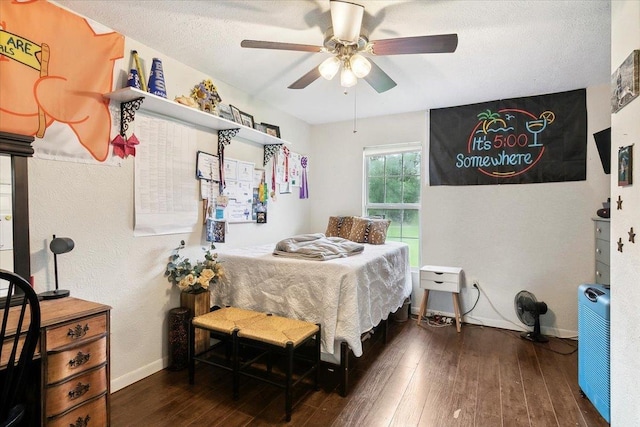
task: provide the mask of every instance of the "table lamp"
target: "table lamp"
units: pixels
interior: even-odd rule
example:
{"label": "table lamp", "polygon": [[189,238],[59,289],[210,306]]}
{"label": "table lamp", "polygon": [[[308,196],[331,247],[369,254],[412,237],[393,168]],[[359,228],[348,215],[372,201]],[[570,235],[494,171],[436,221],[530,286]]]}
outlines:
{"label": "table lamp", "polygon": [[54,235],[49,247],[54,256],[55,286],[55,290],[40,293],[39,296],[44,300],[61,298],[69,296],[70,292],[69,290],[60,290],[58,286],[58,279],[57,256],[59,254],[63,254],[73,250],[75,243],[71,238],[63,237],[57,237]]}

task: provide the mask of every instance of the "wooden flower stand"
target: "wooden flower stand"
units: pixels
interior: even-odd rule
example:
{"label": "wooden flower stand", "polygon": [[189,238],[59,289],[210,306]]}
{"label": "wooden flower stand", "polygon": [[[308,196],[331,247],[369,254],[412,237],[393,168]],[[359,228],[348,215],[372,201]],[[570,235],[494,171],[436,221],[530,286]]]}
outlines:
{"label": "wooden flower stand", "polygon": [[[190,310],[189,322],[192,317],[199,316],[210,312],[210,293],[207,289],[207,291],[195,294],[193,293],[181,292],[180,301],[181,306]],[[196,353],[202,352],[209,347],[210,338],[209,333],[205,330],[197,329],[195,337],[195,349]]]}

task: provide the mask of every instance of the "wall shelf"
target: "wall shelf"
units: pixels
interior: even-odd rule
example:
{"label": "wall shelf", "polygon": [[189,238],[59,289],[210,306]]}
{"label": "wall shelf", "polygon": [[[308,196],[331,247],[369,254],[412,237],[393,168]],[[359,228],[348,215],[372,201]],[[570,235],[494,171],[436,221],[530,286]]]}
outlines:
{"label": "wall shelf", "polygon": [[149,112],[172,119],[176,119],[208,129],[216,131],[220,130],[239,129],[237,137],[263,145],[268,145],[281,144],[292,145],[291,143],[232,121],[198,110],[135,88],[127,87],[102,95],[106,98],[121,103],[125,103],[144,98],[143,102],[139,107],[140,110]]}

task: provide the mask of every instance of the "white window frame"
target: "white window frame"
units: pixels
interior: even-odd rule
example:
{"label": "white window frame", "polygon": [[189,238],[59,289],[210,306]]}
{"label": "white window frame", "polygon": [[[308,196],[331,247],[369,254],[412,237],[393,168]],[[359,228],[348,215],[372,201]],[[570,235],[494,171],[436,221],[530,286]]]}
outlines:
{"label": "white window frame", "polygon": [[[362,215],[366,216],[368,209],[400,209],[417,210],[418,214],[418,218],[421,218],[421,209],[422,187],[424,167],[424,158],[422,144],[419,142],[412,142],[408,143],[393,144],[363,147],[363,178],[362,201]],[[416,203],[368,203],[368,165],[367,158],[371,156],[382,155],[400,154],[408,152],[419,152],[421,161],[419,181],[421,186],[420,191],[420,201]],[[418,264],[420,263],[422,246],[421,241],[422,237],[421,224],[419,220],[418,237],[418,246],[419,250],[418,257]],[[412,266],[412,270],[417,271],[420,265]]]}

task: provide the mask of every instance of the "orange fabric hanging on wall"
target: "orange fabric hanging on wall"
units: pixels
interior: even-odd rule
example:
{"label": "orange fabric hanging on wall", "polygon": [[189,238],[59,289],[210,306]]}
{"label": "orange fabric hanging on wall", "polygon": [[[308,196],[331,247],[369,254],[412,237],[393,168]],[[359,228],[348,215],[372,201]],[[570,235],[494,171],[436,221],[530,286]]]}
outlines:
{"label": "orange fabric hanging on wall", "polygon": [[[87,20],[43,0],[27,1],[4,1],[0,2],[0,118],[0,130],[10,132],[46,138],[46,128],[56,121],[67,125],[77,137],[77,141],[98,161],[106,160],[109,153],[111,122],[108,100],[103,99],[102,94],[111,91],[115,61],[124,56],[124,37],[117,32],[97,33]],[[55,146],[57,141],[47,141],[49,145]],[[36,139],[35,148],[39,145]]]}

